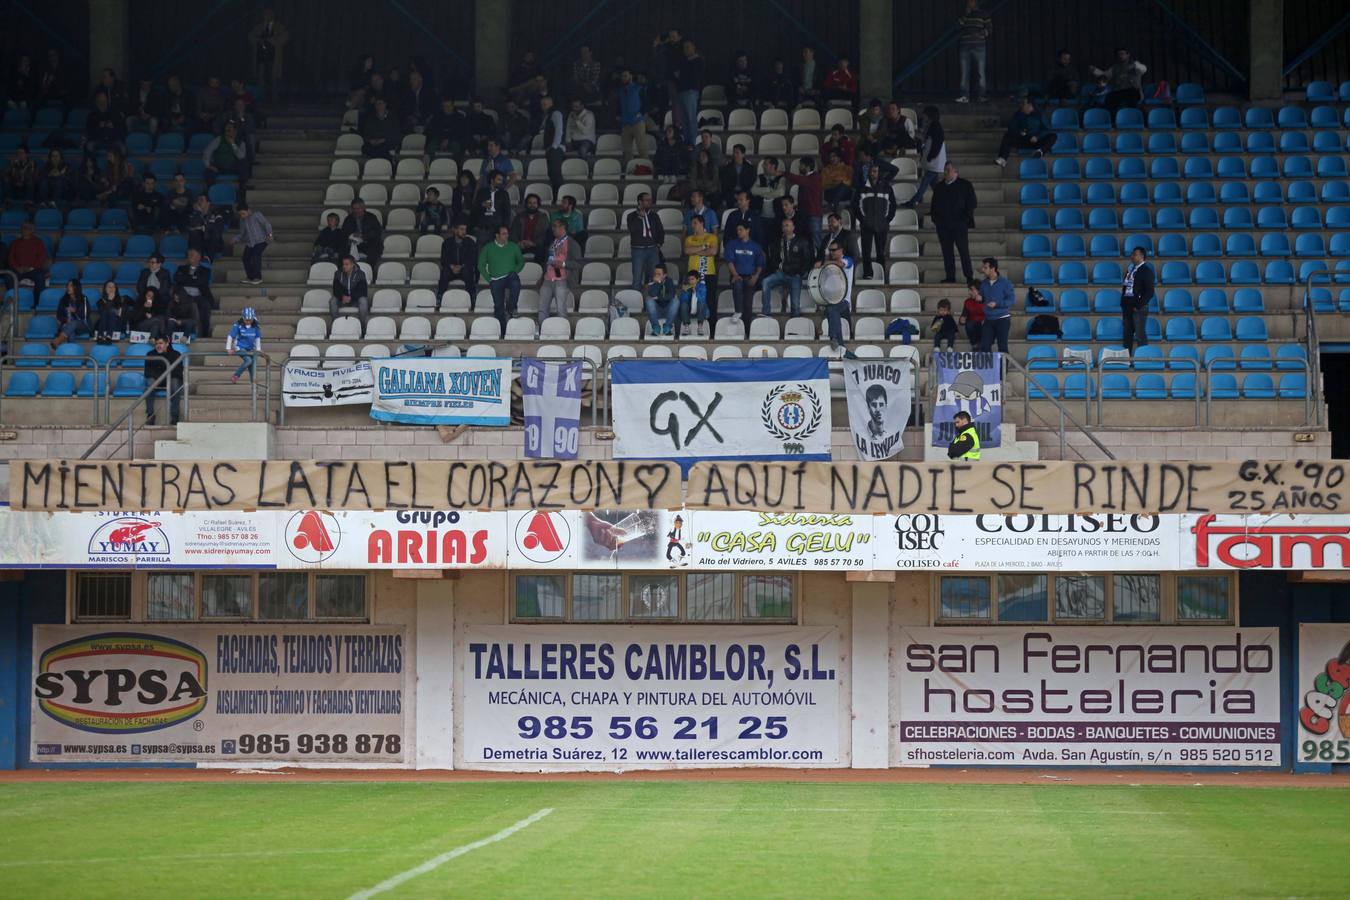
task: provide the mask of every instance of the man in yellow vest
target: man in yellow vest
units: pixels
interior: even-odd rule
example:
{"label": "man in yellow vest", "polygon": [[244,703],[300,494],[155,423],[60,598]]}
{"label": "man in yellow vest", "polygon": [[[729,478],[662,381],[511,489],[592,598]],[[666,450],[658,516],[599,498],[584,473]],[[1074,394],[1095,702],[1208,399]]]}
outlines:
{"label": "man in yellow vest", "polygon": [[947,453],[950,459],[959,459],[969,461],[978,461],[980,457],[980,440],[976,429],[968,413],[962,411],[956,413],[953,422],[955,430],[955,437],[949,446]]}

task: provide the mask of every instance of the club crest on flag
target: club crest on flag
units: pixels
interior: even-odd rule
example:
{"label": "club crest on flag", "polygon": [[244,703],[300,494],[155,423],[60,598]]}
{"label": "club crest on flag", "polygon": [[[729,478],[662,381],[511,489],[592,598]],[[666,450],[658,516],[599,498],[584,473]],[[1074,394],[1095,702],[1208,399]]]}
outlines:
{"label": "club crest on flag", "polygon": [[805,440],[815,434],[821,426],[823,414],[821,401],[817,392],[808,384],[798,383],[794,385],[776,385],[766,393],[761,409],[761,419],[764,426],[775,439],[782,441],[783,454],[797,455],[805,452]]}

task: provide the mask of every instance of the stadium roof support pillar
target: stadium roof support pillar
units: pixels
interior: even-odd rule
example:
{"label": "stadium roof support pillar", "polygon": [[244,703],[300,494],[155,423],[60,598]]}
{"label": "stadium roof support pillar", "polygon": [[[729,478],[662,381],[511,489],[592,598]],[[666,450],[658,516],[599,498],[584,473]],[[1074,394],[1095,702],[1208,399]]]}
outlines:
{"label": "stadium roof support pillar", "polygon": [[510,41],[514,1],[510,0],[475,0],[475,52],[474,57],[476,93],[497,93],[506,89],[510,68]]}
{"label": "stadium roof support pillar", "polygon": [[889,764],[890,714],[889,682],[890,598],[891,584],[854,582],[849,585],[852,590],[851,631],[851,767],[856,768],[887,768]]}
{"label": "stadium roof support pillar", "polygon": [[124,82],[132,78],[128,67],[130,42],[129,16],[130,0],[89,0],[89,83],[96,84],[103,69],[111,67]]}
{"label": "stadium roof support pillar", "polygon": [[1279,99],[1283,92],[1284,45],[1283,30],[1284,4],[1281,0],[1249,0],[1250,53],[1249,91],[1251,100],[1270,100]]}
{"label": "stadium roof support pillar", "polygon": [[859,59],[855,68],[860,80],[860,91],[863,102],[874,97],[886,100],[892,96],[893,60],[893,27],[894,3],[890,0],[860,0],[859,21]]}

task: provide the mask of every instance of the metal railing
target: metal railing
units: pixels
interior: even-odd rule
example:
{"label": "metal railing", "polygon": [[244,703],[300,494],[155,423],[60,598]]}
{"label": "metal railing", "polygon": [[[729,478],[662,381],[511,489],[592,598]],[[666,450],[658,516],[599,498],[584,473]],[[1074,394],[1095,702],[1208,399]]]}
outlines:
{"label": "metal railing", "polygon": [[[1200,403],[1202,390],[1200,366],[1198,360],[1183,358],[1151,360],[1147,368],[1140,367],[1138,360],[1116,357],[1098,358],[1095,369],[1098,376],[1095,388],[1097,405],[1096,422],[1099,427],[1105,425],[1102,402],[1105,398],[1104,375],[1117,373],[1121,370],[1133,369],[1136,373],[1162,372],[1180,369],[1189,369],[1195,380],[1191,394],[1193,409],[1193,425],[1198,428],[1201,424],[1201,407]],[[1180,399],[1170,392],[1170,385],[1165,385],[1167,396],[1159,399]],[[1132,387],[1132,391],[1137,390],[1137,382]]]}
{"label": "metal railing", "polygon": [[[262,385],[262,398],[261,417],[264,422],[270,420],[270,414],[272,394],[272,370],[273,360],[269,355],[260,351],[249,351],[254,353],[253,376],[250,380],[250,422],[259,422],[259,385],[258,380],[261,373]],[[184,373],[185,392],[184,401],[184,420],[190,420],[191,384],[194,374],[199,378],[204,375],[203,367],[197,362],[208,359],[219,358],[242,362],[242,355],[221,350],[196,352],[191,353],[193,363]],[[229,365],[216,368],[221,371],[229,368]]]}
{"label": "metal railing", "polygon": [[[1078,421],[1058,398],[1043,391],[1037,399],[1049,400],[1059,412],[1059,420],[1057,424],[1051,422],[1031,406],[1031,388],[1034,383],[1034,378],[1023,364],[1008,353],[1000,354],[1007,368],[1020,373],[1024,379],[1024,424],[1033,415],[1047,427],[1056,429],[1059,435],[1060,459],[1064,458],[1067,446],[1066,435],[1066,424],[1082,434],[1100,451],[1109,459],[1116,459],[1115,455],[1095,436],[1087,425]],[[1084,369],[1089,378],[1085,401],[1085,413],[1090,412],[1091,392],[1090,372],[1084,362]],[[1074,448],[1080,458],[1086,459],[1078,449]],[[1008,384],[1005,369],[1004,384]],[[1090,414],[1085,414],[1085,418],[1089,418]]]}
{"label": "metal railing", "polygon": [[17,326],[20,313],[19,304],[19,278],[16,271],[9,269],[0,270],[0,287],[7,281],[10,287],[4,288],[0,298],[0,320],[8,314],[7,329],[8,333],[7,346],[12,350],[17,339]]}
{"label": "metal railing", "polygon": [[1317,313],[1312,300],[1311,292],[1315,283],[1331,283],[1330,273],[1325,261],[1320,261],[1316,267],[1307,271],[1302,302],[1305,331],[1305,351],[1309,368],[1306,392],[1312,405],[1316,424],[1320,426],[1324,424],[1323,419],[1322,385],[1320,375],[1320,341],[1317,325]]}
{"label": "metal railing", "polygon": [[[165,369],[122,413],[117,420],[110,423],[105,430],[84,452],[80,458],[87,459],[125,422],[127,429],[127,435],[125,441],[106,455],[110,458],[126,446],[129,458],[135,459],[135,437],[137,429],[144,426],[144,422],[138,425],[134,414],[142,405],[147,398],[153,396],[169,381],[176,370],[186,371],[188,367],[188,354],[181,354],[179,359]],[[179,390],[186,392],[186,380]]]}

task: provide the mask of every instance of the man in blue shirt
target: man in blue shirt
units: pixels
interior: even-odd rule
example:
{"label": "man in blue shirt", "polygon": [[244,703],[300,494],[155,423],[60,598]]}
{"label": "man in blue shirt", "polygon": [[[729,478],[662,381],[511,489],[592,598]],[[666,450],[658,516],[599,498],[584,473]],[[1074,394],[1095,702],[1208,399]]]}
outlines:
{"label": "man in blue shirt", "polygon": [[692,234],[692,220],[696,217],[704,219],[707,233],[716,233],[718,229],[718,220],[716,212],[710,207],[705,204],[705,198],[702,191],[696,189],[690,192],[690,207],[684,214],[684,230],[686,235]]}
{"label": "man in blue shirt", "polygon": [[631,159],[635,157],[646,157],[646,113],[644,107],[645,87],[635,82],[631,70],[624,68],[620,74],[616,98],[618,118],[621,129],[622,162],[625,172]]}
{"label": "man in blue shirt", "polygon": [[1007,353],[1012,311],[1015,300],[1015,294],[1011,282],[1000,275],[997,258],[987,257],[982,261],[981,270],[986,279],[978,285],[980,294],[985,307],[985,318],[981,339],[981,351],[991,352],[996,338],[999,352]]}
{"label": "man in blue shirt", "polygon": [[747,191],[739,190],[734,194],[735,206],[727,212],[723,224],[723,233],[729,235],[736,235],[738,225],[743,223],[748,226],[751,240],[762,245],[764,243],[761,228],[760,216],[752,212],[750,196]]}
{"label": "man in blue shirt", "polygon": [[726,244],[724,254],[730,268],[731,285],[736,318],[741,319],[747,327],[753,317],[753,299],[766,265],[766,258],[762,247],[750,238],[750,227],[748,222],[743,221],[736,226],[736,238]]}

